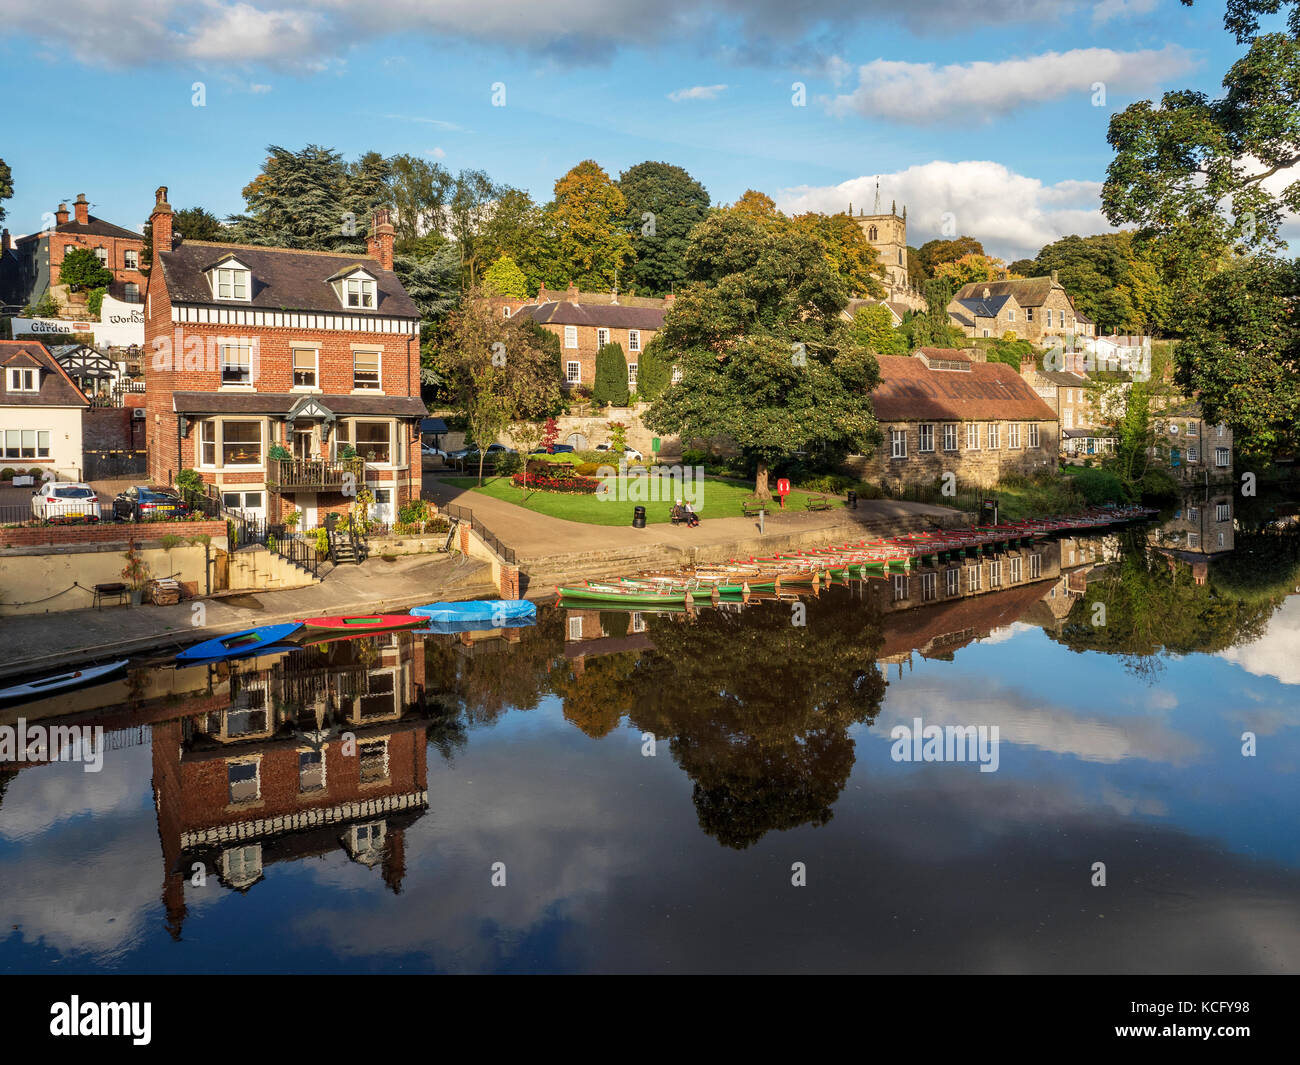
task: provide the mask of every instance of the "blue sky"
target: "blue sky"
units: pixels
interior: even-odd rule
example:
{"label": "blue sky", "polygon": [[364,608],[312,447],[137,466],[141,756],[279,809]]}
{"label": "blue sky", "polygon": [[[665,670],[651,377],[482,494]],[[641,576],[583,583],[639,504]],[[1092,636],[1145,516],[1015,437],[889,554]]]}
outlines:
{"label": "blue sky", "polygon": [[[764,190],[788,210],[870,207],[878,174],[885,208],[892,198],[909,206],[909,239],[915,246],[938,234],[948,211],[958,231],[978,236],[993,253],[1016,258],[1065,233],[1105,230],[1096,197],[1110,157],[1104,131],[1111,112],[1170,88],[1194,87],[1213,93],[1241,47],[1221,28],[1222,3],[1200,2],[1190,10],[1174,0],[915,0],[905,5],[868,0],[641,2],[562,0],[552,3],[380,0],[357,6],[333,0],[138,0],[120,9],[85,0],[10,0],[0,52],[0,91],[25,121],[0,144],[16,180],[6,224],[16,234],[40,228],[42,213],[84,191],[98,216],[134,228],[143,223],[156,185],[168,185],[173,206],[203,205],[221,216],[242,209],[241,188],[257,173],[266,145],[326,144],[351,157],[367,149],[428,155],[452,169],[476,167],[545,201],[557,177],[583,158],[593,158],[613,174],[647,158],[681,164],[706,185],[715,202],[729,202],[750,186]],[[191,106],[195,81],[205,84],[206,106]],[[792,104],[794,82],[806,85],[806,105]],[[505,107],[492,105],[493,84],[505,85]],[[1093,105],[1098,81],[1105,83],[1105,106]]]}

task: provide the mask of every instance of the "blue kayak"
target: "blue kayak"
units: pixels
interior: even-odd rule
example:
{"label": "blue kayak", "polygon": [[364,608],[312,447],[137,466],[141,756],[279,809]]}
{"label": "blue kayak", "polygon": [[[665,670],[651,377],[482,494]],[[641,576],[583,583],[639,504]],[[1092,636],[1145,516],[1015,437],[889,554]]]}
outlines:
{"label": "blue kayak", "polygon": [[[222,660],[257,653],[267,653],[277,644],[302,627],[301,621],[258,627],[204,641],[177,654],[176,662],[192,662]],[[286,650],[282,647],[275,647],[276,651]]]}
{"label": "blue kayak", "polygon": [[430,620],[427,627],[411,630],[416,635],[442,635],[485,631],[501,628],[522,628],[535,624],[535,617],[504,618],[499,625],[494,625],[490,622],[467,620],[448,621]]}
{"label": "blue kayak", "polygon": [[441,602],[413,608],[410,613],[415,616],[424,617],[437,622],[476,622],[485,623],[490,627],[501,627],[505,621],[516,619],[534,619],[536,615],[535,604],[527,600],[497,600],[491,601]]}

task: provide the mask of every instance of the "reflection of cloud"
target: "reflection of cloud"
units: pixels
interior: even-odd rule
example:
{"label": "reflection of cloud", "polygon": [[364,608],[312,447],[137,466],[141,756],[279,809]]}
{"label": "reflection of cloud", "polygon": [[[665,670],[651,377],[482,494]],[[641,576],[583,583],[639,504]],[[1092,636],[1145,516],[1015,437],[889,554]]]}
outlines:
{"label": "reflection of cloud", "polygon": [[[63,762],[21,769],[6,795],[0,811],[0,839],[20,840],[50,831],[63,820],[88,816],[99,818],[125,815],[138,806],[140,799],[139,783],[124,767],[135,762],[139,752],[138,748],[104,750],[104,768],[98,773],[86,773],[80,763]],[[146,764],[144,779],[148,781],[152,769]]]}
{"label": "reflection of cloud", "polygon": [[1128,796],[1105,784],[1102,789],[1104,803],[1122,816],[1129,817],[1135,813],[1155,817],[1166,817],[1170,814],[1167,804],[1162,800],[1137,796]]}
{"label": "reflection of cloud", "polygon": [[1064,707],[1044,706],[1025,693],[1004,687],[993,680],[966,677],[944,684],[930,677],[898,690],[892,689],[873,730],[887,736],[894,723],[908,724],[917,716],[929,725],[998,725],[1002,742],[1073,756],[1085,761],[1110,763],[1135,758],[1183,767],[1195,762],[1202,751],[1198,742],[1158,721],[1140,717],[1116,719],[1078,712]]}
{"label": "reflection of cloud", "polygon": [[1271,618],[1263,636],[1250,643],[1219,652],[1219,657],[1234,663],[1250,673],[1259,676],[1270,676],[1289,686],[1300,683],[1300,596],[1289,596]]}
{"label": "reflection of cloud", "polygon": [[994,629],[986,636],[980,638],[979,642],[986,644],[999,644],[1012,639],[1017,635],[1023,632],[1036,631],[1037,627],[1021,622],[1014,622],[1009,625]]}

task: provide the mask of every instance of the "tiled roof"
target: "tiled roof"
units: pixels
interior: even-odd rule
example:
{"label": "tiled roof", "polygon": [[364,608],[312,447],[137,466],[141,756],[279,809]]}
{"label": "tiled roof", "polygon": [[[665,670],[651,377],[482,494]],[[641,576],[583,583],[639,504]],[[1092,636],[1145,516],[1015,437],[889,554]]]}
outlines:
{"label": "tiled roof", "polygon": [[[1056,415],[1012,367],[999,363],[972,363],[968,372],[933,370],[917,357],[879,357],[881,383],[871,394],[877,418],[882,422],[928,420],[1027,420],[1056,421]],[[967,359],[958,349],[925,349],[928,357],[954,361]]]}
{"label": "tiled roof", "polygon": [[[962,302],[972,299],[991,299],[995,297],[1009,295],[1014,297],[1021,307],[1040,307],[1046,300],[1055,286],[1059,288],[1059,283],[1053,281],[1049,275],[1034,278],[1000,281],[971,282],[965,285],[956,293],[955,299]],[[988,297],[983,296],[987,288]]]}
{"label": "tiled roof", "polygon": [[969,310],[978,317],[995,318],[1010,298],[1010,294],[1004,294],[999,296],[991,296],[987,299],[979,298],[960,298],[956,301]]}
{"label": "tiled roof", "polygon": [[[291,249],[187,241],[159,256],[171,301],[175,303],[270,310],[303,311],[381,317],[418,318],[420,313],[393,272],[382,269],[376,261],[351,255],[337,255]],[[250,301],[214,299],[205,270],[232,254],[251,271],[252,291]],[[377,306],[372,309],[343,307],[328,279],[342,269],[361,266],[376,278]]]}
{"label": "tiled roof", "polygon": [[[84,225],[77,222],[74,215],[67,221],[54,227],[55,232],[62,234],[124,238],[143,242],[143,235],[139,232],[123,228],[88,214],[88,222]],[[30,234],[18,239],[15,243],[24,243],[37,240],[48,234],[48,229]]]}
{"label": "tiled roof", "polygon": [[1072,372],[1064,371],[1038,369],[1034,371],[1041,377],[1060,386],[1073,387],[1087,386],[1088,382],[1086,378]]}
{"label": "tiled roof", "polygon": [[[251,393],[174,392],[173,397],[176,412],[191,414],[285,414],[297,402],[302,399],[304,394]],[[369,415],[425,418],[428,409],[418,396],[376,396],[313,394],[314,398],[337,415]]]}
{"label": "tiled roof", "polygon": [[526,306],[517,313],[527,315],[537,322],[541,323],[655,330],[662,329],[665,315],[663,308],[631,307],[621,305],[579,304],[563,301]]}
{"label": "tiled roof", "polygon": [[29,341],[0,341],[0,370],[14,366],[37,366],[42,369],[40,390],[34,393],[9,391],[9,375],[4,372],[0,381],[0,406],[88,406],[88,400],[42,343]]}

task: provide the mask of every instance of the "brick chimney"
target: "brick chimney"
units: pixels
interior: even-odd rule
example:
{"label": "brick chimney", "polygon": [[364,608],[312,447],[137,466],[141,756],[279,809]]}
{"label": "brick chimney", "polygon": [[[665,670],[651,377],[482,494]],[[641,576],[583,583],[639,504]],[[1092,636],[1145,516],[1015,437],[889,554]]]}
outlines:
{"label": "brick chimney", "polygon": [[664,300],[668,303],[673,303],[675,300],[675,293],[670,292],[664,296]]}
{"label": "brick chimney", "polygon": [[370,230],[367,240],[367,255],[377,261],[382,269],[391,271],[393,267],[393,253],[395,234],[394,228],[390,222],[387,208],[376,208],[373,214]]}
{"label": "brick chimney", "polygon": [[540,283],[536,299],[536,303],[540,305],[547,302],[547,295],[545,283]]}
{"label": "brick chimney", "polygon": [[1058,283],[1058,271],[1055,269],[1053,269],[1050,276],[1053,283]]}
{"label": "brick chimney", "polygon": [[578,287],[574,282],[570,281],[565,294],[569,302],[576,302],[579,291]]}
{"label": "brick chimney", "polygon": [[55,213],[56,224],[60,225],[64,224],[68,221],[69,215],[66,203],[60,203]]}
{"label": "brick chimney", "polygon": [[10,232],[6,227],[0,233],[0,253],[4,253],[10,251],[12,247]]}
{"label": "brick chimney", "polygon": [[173,245],[173,214],[171,206],[167,201],[167,186],[161,186],[156,191],[156,201],[150,218],[154,264],[158,263],[158,256],[163,252],[171,252]]}
{"label": "brick chimney", "polygon": [[88,225],[89,220],[88,209],[89,205],[84,192],[77,195],[74,205],[74,209],[76,221],[79,225]]}

